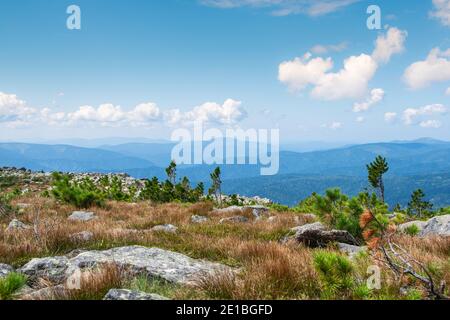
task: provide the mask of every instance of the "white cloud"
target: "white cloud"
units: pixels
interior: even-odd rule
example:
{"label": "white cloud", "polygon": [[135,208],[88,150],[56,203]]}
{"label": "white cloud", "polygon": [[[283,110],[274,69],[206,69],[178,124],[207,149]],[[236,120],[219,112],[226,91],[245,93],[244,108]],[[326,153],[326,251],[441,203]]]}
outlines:
{"label": "white cloud", "polygon": [[0,122],[14,122],[21,123],[26,120],[32,117],[32,115],[37,111],[34,109],[26,106],[26,102],[18,98],[17,95],[0,92]]}
{"label": "white cloud", "polygon": [[346,49],[348,45],[347,42],[343,42],[335,45],[320,45],[320,44],[315,46],[310,49],[311,52],[317,55],[322,55],[331,52],[340,52]]}
{"label": "white cloud", "polygon": [[372,54],[372,58],[379,63],[387,63],[391,59],[392,55],[402,53],[404,50],[404,45],[407,36],[407,32],[398,29],[394,27],[389,28],[385,35],[380,35],[377,39],[375,43],[375,49]]}
{"label": "white cloud", "polygon": [[410,108],[406,109],[403,113],[403,120],[406,125],[410,125],[415,124],[418,122],[417,118],[420,118],[424,116],[432,116],[441,114],[445,114],[447,112],[447,108],[444,105],[440,104],[431,104],[433,105],[429,105],[418,108]]}
{"label": "white cloud", "polygon": [[280,16],[303,13],[312,16],[321,16],[333,12],[357,2],[361,0],[199,0],[200,4],[223,9],[229,9],[243,7],[247,7],[268,9],[273,15]]}
{"label": "white cloud", "polygon": [[384,120],[389,123],[393,123],[397,118],[397,113],[393,112],[388,112],[384,114]]}
{"label": "white cloud", "polygon": [[369,110],[372,106],[378,103],[384,99],[385,94],[384,90],[380,88],[376,88],[371,91],[370,96],[370,97],[366,99],[366,101],[354,104],[353,109],[354,112],[360,112]]}
{"label": "white cloud", "polygon": [[242,106],[242,102],[231,99],[227,99],[222,105],[214,102],[208,102],[194,108],[190,111],[182,112],[178,109],[170,110],[166,114],[166,119],[170,125],[192,123],[196,121],[201,121],[205,123],[210,123],[222,125],[233,125],[241,121],[247,117],[247,113]]}
{"label": "white cloud", "polygon": [[324,124],[320,127],[325,128],[326,128],[330,129],[335,130],[341,129],[343,126],[344,125],[340,122],[335,121],[333,122],[328,124]]}
{"label": "white cloud", "polygon": [[440,121],[436,120],[427,120],[425,121],[421,121],[419,125],[424,128],[439,128],[443,125],[442,124]]}
{"label": "white cloud", "polygon": [[448,89],[447,87],[446,94],[446,95],[450,95],[450,86]]}
{"label": "white cloud", "polygon": [[442,51],[438,48],[433,48],[430,52],[426,60],[416,62],[410,65],[406,70],[404,74],[404,79],[408,86],[413,89],[418,89],[426,87],[435,82],[441,82],[450,80],[450,48],[446,51]]}
{"label": "white cloud", "polygon": [[393,54],[401,52],[400,48],[403,48],[403,43],[406,37],[398,34],[407,34],[394,28],[390,28],[387,32],[386,36],[380,35],[373,56],[362,54],[358,56],[352,56],[344,60],[342,69],[336,72],[331,72],[334,66],[332,58],[312,58],[312,53],[306,53],[302,58],[298,57],[292,60],[283,62],[279,65],[279,81],[287,85],[290,90],[295,91],[300,91],[312,85],[311,95],[315,98],[323,100],[335,100],[351,98],[354,99],[359,98],[367,92],[367,88],[370,81],[374,76],[379,66],[379,61],[383,62],[387,62]]}
{"label": "white cloud", "polygon": [[450,28],[450,0],[433,0],[434,9],[430,14],[432,17],[437,19],[445,26],[449,26]]}
{"label": "white cloud", "polygon": [[360,116],[356,118],[356,122],[361,123],[365,121],[365,118],[362,116]]}

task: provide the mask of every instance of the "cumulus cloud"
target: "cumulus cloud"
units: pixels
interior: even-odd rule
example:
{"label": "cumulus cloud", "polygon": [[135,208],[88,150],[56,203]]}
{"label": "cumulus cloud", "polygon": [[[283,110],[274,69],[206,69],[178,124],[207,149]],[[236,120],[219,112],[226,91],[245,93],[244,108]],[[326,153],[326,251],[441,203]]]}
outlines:
{"label": "cumulus cloud", "polygon": [[246,118],[247,114],[240,101],[229,99],[222,104],[211,102],[207,102],[188,111],[184,112],[178,109],[162,110],[154,103],[143,103],[128,111],[123,110],[120,106],[116,106],[112,104],[103,104],[96,108],[89,106],[81,106],[75,111],[66,113],[62,112],[53,112],[47,108],[41,110],[40,115],[41,120],[48,124],[57,125],[63,125],[98,124],[102,126],[119,127],[134,126],[132,127],[148,126],[158,123],[173,126],[187,125],[197,121],[220,125],[234,125]]}
{"label": "cumulus cloud", "polygon": [[441,82],[450,80],[450,49],[442,52],[439,48],[435,48],[430,51],[428,56],[425,60],[416,62],[410,65],[406,70],[404,74],[404,79],[408,86],[413,89],[418,89],[426,87],[435,82]]}
{"label": "cumulus cloud", "polygon": [[439,128],[443,125],[442,124],[440,121],[436,120],[427,120],[425,121],[421,121],[419,125],[424,128]]}
{"label": "cumulus cloud", "polygon": [[171,110],[166,114],[166,118],[169,124],[174,125],[187,124],[199,121],[206,123],[209,123],[223,125],[234,125],[241,121],[247,117],[247,113],[242,106],[242,102],[231,99],[228,99],[222,104],[212,102],[208,102],[196,107],[189,111],[183,112],[177,109]]}
{"label": "cumulus cloud", "polygon": [[385,94],[384,90],[380,88],[375,88],[377,89],[373,89],[370,93],[370,97],[366,99],[366,101],[354,104],[353,109],[354,112],[360,112],[369,110],[371,107],[380,102],[384,99]]}
{"label": "cumulus cloud", "polygon": [[431,17],[432,17],[439,20],[444,26],[449,26],[450,28],[450,0],[433,0],[434,9],[430,13]]}
{"label": "cumulus cloud", "polygon": [[335,11],[360,1],[361,0],[199,0],[200,3],[207,6],[225,9],[230,9],[242,7],[249,7],[263,9],[268,9],[273,15],[280,16],[284,16],[294,14],[306,14],[312,16],[321,16]]}
{"label": "cumulus cloud", "polygon": [[398,54],[404,52],[404,44],[406,40],[407,36],[407,32],[398,29],[394,27],[388,29],[387,33],[378,37],[375,43],[375,49],[372,54],[373,59],[379,63],[385,63],[389,62],[391,58],[394,54]]}
{"label": "cumulus cloud", "polygon": [[419,120],[425,116],[430,116],[441,115],[447,113],[447,109],[444,105],[440,104],[431,104],[433,105],[429,105],[418,108],[410,108],[406,109],[403,113],[403,120],[406,125],[410,125],[420,123],[426,123],[424,122],[419,122],[421,121]]}
{"label": "cumulus cloud", "polygon": [[448,89],[447,87],[446,94],[446,95],[450,95],[450,86]]}
{"label": "cumulus cloud", "polygon": [[394,123],[397,118],[397,116],[398,114],[394,112],[388,112],[384,114],[384,120],[389,123]]}
{"label": "cumulus cloud", "polygon": [[355,99],[361,97],[367,92],[367,88],[370,81],[374,76],[381,62],[385,63],[390,59],[392,55],[403,51],[403,44],[406,38],[406,33],[395,28],[390,28],[385,35],[380,35],[376,43],[376,47],[372,55],[362,54],[358,56],[352,56],[344,60],[342,69],[336,72],[332,72],[334,64],[332,58],[323,58],[319,57],[313,58],[311,53],[307,53],[302,57],[298,57],[292,60],[282,62],[279,66],[279,81],[285,84],[292,91],[300,91],[309,86],[312,86],[311,95],[312,97],[323,100],[336,100],[350,98]]}
{"label": "cumulus cloud", "polygon": [[0,92],[0,122],[9,122],[24,123],[30,119],[36,111],[35,109],[26,106],[26,102],[18,98],[17,95]]}

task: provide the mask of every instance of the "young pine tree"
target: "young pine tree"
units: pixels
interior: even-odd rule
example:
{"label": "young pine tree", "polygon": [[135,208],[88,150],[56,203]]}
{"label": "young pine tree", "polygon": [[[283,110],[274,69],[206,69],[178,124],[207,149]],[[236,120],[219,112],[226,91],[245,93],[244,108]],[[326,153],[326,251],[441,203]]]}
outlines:
{"label": "young pine tree", "polygon": [[381,156],[377,156],[374,162],[370,163],[367,167],[368,173],[368,179],[373,188],[379,191],[379,194],[382,201],[385,202],[385,188],[383,179],[383,175],[389,171],[389,167],[387,162],[385,158]]}
{"label": "young pine tree", "polygon": [[222,182],[221,179],[221,172],[220,167],[217,167],[210,176],[212,181],[212,184],[210,189],[209,190],[209,194],[213,194],[215,197],[217,202],[221,207],[222,203],[222,199],[221,194],[222,196],[221,187]]}
{"label": "young pine tree", "polygon": [[415,191],[414,191],[411,197],[411,201],[408,204],[408,214],[416,216],[420,218],[421,218],[425,215],[429,214],[432,209],[433,209],[433,205],[431,203],[424,200],[425,196],[424,192],[420,189],[419,189]]}

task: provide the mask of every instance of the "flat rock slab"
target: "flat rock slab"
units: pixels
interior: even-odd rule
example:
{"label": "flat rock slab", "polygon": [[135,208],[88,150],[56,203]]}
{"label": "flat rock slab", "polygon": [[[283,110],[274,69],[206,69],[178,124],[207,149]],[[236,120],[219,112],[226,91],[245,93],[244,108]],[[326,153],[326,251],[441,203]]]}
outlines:
{"label": "flat rock slab", "polygon": [[78,211],[74,211],[68,218],[69,220],[76,221],[81,221],[85,222],[93,220],[99,218],[92,212]]}
{"label": "flat rock slab", "polygon": [[169,282],[177,284],[190,284],[200,279],[204,276],[216,274],[218,272],[231,272],[232,269],[224,265],[201,260],[196,260],[181,254],[157,248],[149,248],[138,246],[130,246],[111,249],[104,251],[87,251],[80,254],[73,258],[59,257],[34,259],[19,270],[31,277],[45,277],[50,280],[55,284],[63,283],[66,279],[70,278],[81,270],[88,268],[92,268],[106,264],[113,264],[133,276],[143,275],[150,278],[154,277],[163,279]]}
{"label": "flat rock slab", "polygon": [[32,227],[16,219],[13,219],[9,224],[6,230],[6,231],[11,232],[17,230],[27,230],[32,228]]}
{"label": "flat rock slab", "polygon": [[40,278],[46,279],[53,283],[61,283],[65,277],[65,273],[69,259],[63,256],[58,256],[54,257],[38,258],[33,259],[17,271],[24,274],[28,276],[32,282]]}
{"label": "flat rock slab", "polygon": [[208,217],[204,216],[194,215],[191,218],[191,222],[194,223],[200,224],[203,223],[207,222],[209,220]]}
{"label": "flat rock slab", "polygon": [[347,254],[350,258],[354,258],[357,255],[362,252],[367,252],[367,247],[363,247],[351,245],[343,243],[338,243],[338,247],[340,251]]}
{"label": "flat rock slab", "polygon": [[243,216],[233,216],[235,217],[224,218],[219,221],[220,224],[231,223],[245,223],[249,221],[249,219]]}
{"label": "flat rock slab", "polygon": [[105,296],[103,300],[110,300],[114,301],[125,300],[131,301],[150,300],[169,300],[168,298],[155,294],[150,294],[138,291],[135,291],[123,289],[111,289]]}
{"label": "flat rock slab", "polygon": [[94,234],[92,232],[86,231],[81,231],[83,232],[76,233],[71,235],[70,238],[72,241],[79,242],[87,242],[93,239],[94,238]]}
{"label": "flat rock slab", "polygon": [[408,228],[414,225],[418,226],[419,232],[419,236],[424,237],[431,236],[435,236],[450,237],[450,215],[445,215],[441,216],[437,216],[427,221],[414,221],[403,224],[399,226],[399,230],[404,232]]}
{"label": "flat rock slab", "polygon": [[176,233],[178,229],[177,227],[171,224],[167,224],[165,225],[161,225],[155,226],[150,230],[154,231],[159,232]]}
{"label": "flat rock slab", "polygon": [[14,272],[14,268],[12,266],[5,264],[1,264],[0,262],[0,278],[4,278],[5,277],[9,274],[13,272]]}
{"label": "flat rock slab", "polygon": [[319,222],[311,224],[309,224],[291,229],[296,232],[294,237],[296,241],[304,244],[307,246],[314,248],[320,247],[324,247],[328,244],[334,242],[342,243],[356,246],[359,244],[356,240],[348,231],[340,230],[327,230],[325,226]]}

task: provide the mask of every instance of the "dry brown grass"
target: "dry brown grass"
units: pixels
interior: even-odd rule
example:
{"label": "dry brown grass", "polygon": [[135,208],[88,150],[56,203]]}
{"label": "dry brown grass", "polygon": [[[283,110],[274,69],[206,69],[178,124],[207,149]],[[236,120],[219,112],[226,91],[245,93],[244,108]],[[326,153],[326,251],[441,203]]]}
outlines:
{"label": "dry brown grass", "polygon": [[[321,288],[319,279],[314,268],[312,250],[298,245],[283,245],[278,241],[291,232],[290,228],[310,222],[307,218],[289,212],[271,213],[278,217],[273,221],[262,220],[254,221],[251,213],[244,214],[253,220],[251,223],[233,224],[219,224],[220,219],[234,215],[212,213],[212,203],[199,203],[192,205],[175,204],[155,205],[144,203],[137,204],[110,202],[106,208],[92,208],[99,219],[85,223],[70,221],[66,219],[76,208],[61,204],[52,199],[34,196],[17,199],[16,202],[29,203],[33,205],[15,218],[28,224],[35,225],[34,229],[9,233],[4,231],[12,217],[0,219],[0,263],[7,263],[19,266],[34,257],[66,254],[81,247],[85,249],[102,249],[130,245],[139,245],[162,248],[186,254],[192,257],[220,262],[238,268],[239,272],[219,275],[202,280],[196,287],[197,297],[219,299],[317,299],[321,297]],[[437,278],[446,280],[450,285],[450,239],[421,239],[404,236],[398,238],[398,242],[420,260],[436,268]],[[107,269],[103,275],[97,276],[95,281],[88,281],[78,295],[69,298],[80,299],[97,299],[111,287],[123,285],[117,272]],[[384,293],[387,297],[398,298],[398,289],[402,284],[393,279],[388,270],[383,269]],[[176,234],[153,232],[149,229],[158,224],[172,224],[180,228]],[[91,231],[94,235],[93,239],[82,244],[72,241],[70,236],[81,231]],[[357,269],[360,277],[364,277],[366,265],[377,263],[369,257],[357,262]],[[193,224],[190,219],[193,214],[208,216],[209,221],[202,224]],[[185,291],[181,289],[172,294],[177,298],[191,298]]]}

